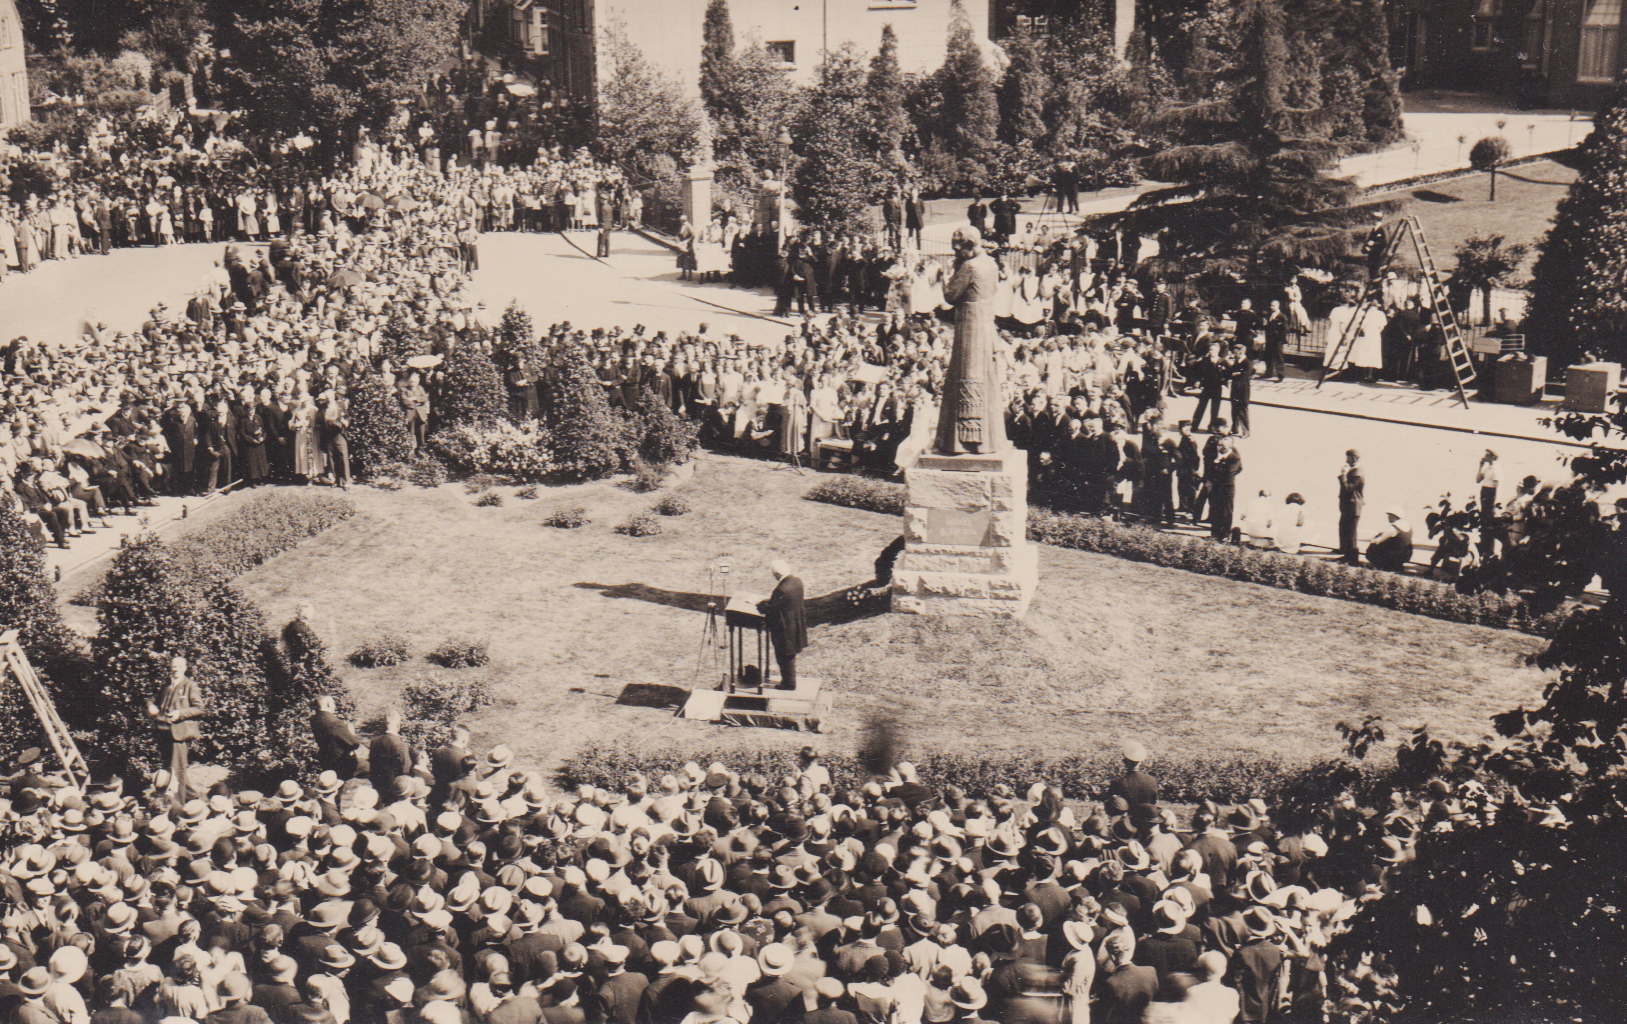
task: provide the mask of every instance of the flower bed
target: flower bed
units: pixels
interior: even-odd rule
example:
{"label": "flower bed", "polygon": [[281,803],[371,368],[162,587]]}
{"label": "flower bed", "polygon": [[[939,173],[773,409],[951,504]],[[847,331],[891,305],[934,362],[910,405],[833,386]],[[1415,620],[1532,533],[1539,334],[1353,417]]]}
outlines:
{"label": "flower bed", "polygon": [[[1454,622],[1518,630],[1550,637],[1564,616],[1560,611],[1536,617],[1518,595],[1466,594],[1437,581],[1276,552],[1257,550],[1076,513],[1030,507],[1027,531],[1029,539],[1042,543],[1311,594],[1365,603]],[[905,503],[904,486],[864,477],[834,476],[820,482],[804,496],[810,500],[889,515],[903,515]]]}

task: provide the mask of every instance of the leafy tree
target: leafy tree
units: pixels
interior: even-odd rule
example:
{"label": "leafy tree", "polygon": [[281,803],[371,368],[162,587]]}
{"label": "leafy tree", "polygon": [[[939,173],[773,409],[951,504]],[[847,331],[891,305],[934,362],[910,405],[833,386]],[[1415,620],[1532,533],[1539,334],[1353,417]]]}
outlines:
{"label": "leafy tree", "polygon": [[1003,42],[1009,61],[998,92],[1001,141],[1031,155],[1042,143],[1046,132],[1044,113],[1048,89],[1044,66],[1044,42],[1035,38],[1025,27]]}
{"label": "leafy tree", "polygon": [[778,57],[755,42],[735,54],[731,64],[731,74],[724,87],[730,114],[727,120],[717,122],[715,146],[717,158],[722,165],[734,164],[747,171],[760,167],[777,167],[781,156],[777,140],[780,131],[795,124],[800,114],[802,91],[793,83]]}
{"label": "leafy tree", "polygon": [[387,465],[404,462],[412,455],[412,442],[408,432],[405,411],[395,390],[386,384],[382,374],[368,369],[352,381],[349,399],[350,426],[348,440],[352,468],[360,478],[366,479]]}
{"label": "leafy tree", "polygon": [[628,39],[623,22],[612,20],[601,30],[600,49],[604,68],[599,90],[596,143],[601,155],[612,162],[634,165],[647,172],[656,157],[680,158],[694,147],[699,129],[699,109],[672,77],[648,61],[640,50]]}
{"label": "leafy tree", "polygon": [[461,0],[352,0],[343,4],[325,0],[245,0],[231,4],[232,20],[221,22],[218,43],[233,55],[222,76],[226,104],[247,111],[247,128],[277,140],[315,126],[322,154],[335,160],[363,127],[382,132],[396,108],[396,100],[418,96],[438,69],[455,60],[460,26],[468,5]]}
{"label": "leafy tree", "polygon": [[573,347],[566,351],[563,364],[557,368],[557,382],[549,393],[549,422],[553,425],[554,461],[565,478],[580,480],[598,479],[616,473],[627,464],[632,453],[634,439],[628,423],[615,415],[610,408],[604,389],[582,349]]}
{"label": "leafy tree", "polygon": [[1578,149],[1579,176],[1560,203],[1552,227],[1541,243],[1533,274],[1530,304],[1524,326],[1531,348],[1563,366],[1575,361],[1583,353],[1591,350],[1616,361],[1627,359],[1627,194],[1627,90],[1618,90],[1610,103],[1595,116],[1594,128]]}
{"label": "leafy tree", "polygon": [[1488,199],[1495,202],[1497,168],[1511,157],[1511,148],[1506,139],[1501,136],[1490,136],[1478,140],[1470,150],[1470,165],[1477,170],[1489,171],[1490,181]]}
{"label": "leafy tree", "polygon": [[906,89],[897,54],[898,41],[892,23],[883,26],[879,48],[870,62],[866,83],[870,121],[873,132],[872,151],[884,155],[903,150],[906,133],[911,125],[904,105]]}
{"label": "leafy tree", "polygon": [[1505,243],[1505,236],[1500,234],[1483,235],[1477,234],[1465,240],[1455,251],[1456,265],[1452,273],[1452,280],[1484,294],[1484,323],[1490,323],[1492,318],[1492,289],[1506,285],[1518,271],[1529,251],[1529,246],[1523,243]]}
{"label": "leafy tree", "polygon": [[887,171],[874,152],[867,149],[863,133],[854,128],[867,122],[866,75],[851,42],[826,54],[817,71],[817,76],[796,133],[798,162],[792,176],[792,193],[800,218],[805,224],[842,229],[855,223],[880,196],[888,179]]}
{"label": "leafy tree", "polygon": [[943,152],[955,161],[958,175],[972,190],[982,186],[998,153],[999,110],[994,74],[986,63],[964,8],[958,0],[953,0],[945,61],[933,76],[941,103],[933,133]]}
{"label": "leafy tree", "polygon": [[1120,220],[1139,235],[1159,237],[1163,256],[1186,272],[1250,281],[1281,273],[1285,267],[1332,267],[1348,256],[1360,214],[1348,209],[1357,192],[1354,182],[1325,174],[1337,156],[1337,147],[1316,135],[1319,110],[1291,107],[1288,102],[1288,59],[1283,10],[1276,0],[1244,0],[1235,11],[1238,50],[1216,79],[1216,96],[1169,105],[1157,118],[1161,126],[1184,141],[1153,154],[1144,164],[1149,178],[1176,183],[1141,196]]}
{"label": "leafy tree", "polygon": [[729,133],[737,113],[731,102],[733,96],[730,84],[732,78],[735,42],[727,0],[709,0],[703,21],[703,39],[699,75],[700,94],[706,110],[722,134]]}
{"label": "leafy tree", "polygon": [[438,421],[441,426],[464,424],[490,426],[506,418],[507,394],[501,375],[487,348],[476,344],[460,344],[448,354],[445,361]]}
{"label": "leafy tree", "polygon": [[647,463],[653,466],[677,465],[688,461],[698,445],[698,426],[690,420],[677,416],[655,391],[646,385],[641,393],[638,426],[640,436],[638,454]]}

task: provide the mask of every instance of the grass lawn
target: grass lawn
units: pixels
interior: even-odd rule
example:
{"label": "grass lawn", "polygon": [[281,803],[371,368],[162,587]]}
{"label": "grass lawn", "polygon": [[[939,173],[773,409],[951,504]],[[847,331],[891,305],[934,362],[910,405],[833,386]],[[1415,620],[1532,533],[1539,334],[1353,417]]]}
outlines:
{"label": "grass lawn", "polygon": [[[907,752],[951,749],[1056,754],[1100,750],[1133,733],[1157,748],[1224,758],[1244,754],[1314,759],[1338,751],[1334,723],[1376,712],[1393,728],[1428,721],[1439,734],[1473,739],[1484,732],[1487,715],[1537,695],[1544,677],[1516,662],[1543,642],[1523,634],[1471,627],[1056,548],[1043,548],[1040,592],[1023,623],[936,621],[885,614],[816,626],[799,671],[825,679],[837,702],[823,744],[833,750],[857,750],[868,722],[885,715],[900,724]],[[276,624],[311,599],[337,660],[383,630],[401,631],[421,654],[455,633],[488,638],[493,664],[483,669],[498,702],[474,718],[478,743],[509,742],[521,761],[550,769],[586,743],[753,748],[799,746],[804,734],[728,728],[684,721],[623,691],[715,684],[723,651],[704,644],[709,565],[729,560],[733,591],[769,591],[768,559],[785,556],[804,578],[810,595],[827,595],[871,578],[873,558],[899,531],[895,518],[800,500],[815,479],[736,459],[704,456],[691,480],[675,486],[694,507],[653,539],[613,534],[610,526],[654,501],[608,482],[546,490],[539,501],[508,499],[501,508],[476,508],[460,486],[389,493],[357,488],[359,516],[248,574],[239,581]],[[368,716],[383,710],[405,680],[441,672],[421,659],[389,669],[341,669]],[[561,503],[585,505],[592,522],[576,531],[546,528],[540,520]]]}
{"label": "grass lawn", "polygon": [[[1488,201],[1488,174],[1475,174],[1401,191],[1381,194],[1385,198],[1408,197],[1407,213],[1419,216],[1439,268],[1447,274],[1455,262],[1452,254],[1460,244],[1474,234],[1503,234],[1508,243],[1523,242],[1533,247],[1518,277],[1528,277],[1536,255],[1535,246],[1550,227],[1557,205],[1578,173],[1573,169],[1553,161],[1538,161],[1510,168],[1510,174],[1498,174],[1496,202]],[[1410,245],[1402,251],[1410,255]]]}

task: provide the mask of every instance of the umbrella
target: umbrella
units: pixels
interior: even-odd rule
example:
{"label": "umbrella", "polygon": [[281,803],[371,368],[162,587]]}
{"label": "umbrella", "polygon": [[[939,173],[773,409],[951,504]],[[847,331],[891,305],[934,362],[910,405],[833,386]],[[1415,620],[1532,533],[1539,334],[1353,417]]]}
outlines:
{"label": "umbrella", "polygon": [[403,195],[397,195],[391,199],[389,205],[394,209],[404,211],[413,211],[417,209],[419,204],[409,196]]}
{"label": "umbrella", "polygon": [[326,282],[329,287],[336,288],[346,288],[362,283],[364,279],[362,275],[353,269],[341,269],[330,276]]}
{"label": "umbrella", "polygon": [[362,195],[358,201],[359,205],[368,210],[377,210],[385,205],[385,201],[380,197],[375,194],[368,193]]}
{"label": "umbrella", "polygon": [[105,458],[106,452],[102,446],[87,437],[80,437],[69,441],[64,447],[64,451],[70,454],[82,455],[91,458]]}
{"label": "umbrella", "polygon": [[524,83],[511,83],[506,86],[506,90],[512,95],[520,97],[528,97],[536,95],[537,91],[535,86]]}
{"label": "umbrella", "polygon": [[420,355],[409,358],[406,362],[406,366],[416,369],[427,369],[437,366],[443,361],[443,357],[439,355]]}

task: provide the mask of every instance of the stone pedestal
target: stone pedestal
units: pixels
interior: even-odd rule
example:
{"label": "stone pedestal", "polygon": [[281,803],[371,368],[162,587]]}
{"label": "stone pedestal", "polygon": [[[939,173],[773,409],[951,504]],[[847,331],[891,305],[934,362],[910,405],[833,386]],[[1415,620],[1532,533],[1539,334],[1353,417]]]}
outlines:
{"label": "stone pedestal", "polygon": [[703,164],[696,164],[688,169],[682,188],[682,212],[697,233],[704,231],[712,219],[712,184],[714,175],[710,167]]}
{"label": "stone pedestal", "polygon": [[892,589],[892,611],[902,613],[1020,619],[1027,611],[1038,582],[1037,548],[1026,540],[1027,462],[1025,452],[1009,450],[995,455],[924,455],[906,472],[905,549],[895,567]]}

